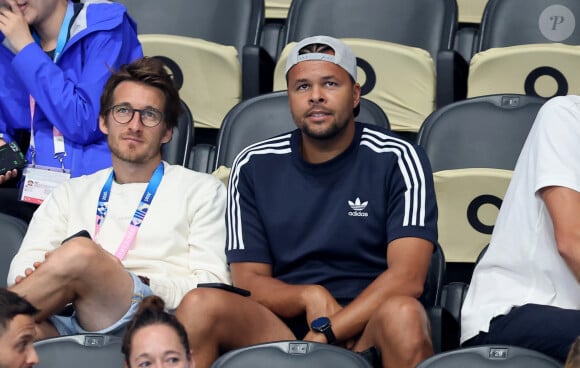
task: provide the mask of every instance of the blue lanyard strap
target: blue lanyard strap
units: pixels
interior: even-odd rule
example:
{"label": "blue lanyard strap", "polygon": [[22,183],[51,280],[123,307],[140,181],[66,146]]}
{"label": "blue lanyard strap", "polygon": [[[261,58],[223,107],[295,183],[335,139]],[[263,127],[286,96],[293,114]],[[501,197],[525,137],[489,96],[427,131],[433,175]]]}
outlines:
{"label": "blue lanyard strap", "polygon": [[[71,0],[69,0],[67,6],[66,14],[60,29],[57,41],[57,43],[54,55],[53,60],[56,63],[65,46],[68,39],[68,34],[71,22],[74,15],[74,6]],[[32,33],[34,39],[37,44],[41,44],[40,38],[36,32]]]}
{"label": "blue lanyard strap", "polygon": [[[128,251],[136,236],[138,229],[145,217],[158,188],[164,174],[164,165],[161,161],[153,174],[150,180],[138,206],[136,209],[124,238],[116,252],[116,256],[122,260]],[[99,200],[96,213],[95,237],[96,237],[107,214],[114,173],[112,170],[104,185],[99,196]]]}

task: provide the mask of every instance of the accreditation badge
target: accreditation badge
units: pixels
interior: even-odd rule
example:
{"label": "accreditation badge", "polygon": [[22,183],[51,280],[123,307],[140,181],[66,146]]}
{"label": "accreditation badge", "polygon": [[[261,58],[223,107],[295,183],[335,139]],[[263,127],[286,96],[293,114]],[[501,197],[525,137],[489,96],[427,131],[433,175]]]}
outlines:
{"label": "accreditation badge", "polygon": [[30,166],[23,169],[23,176],[22,187],[20,192],[19,199],[25,202],[40,204],[45,200],[52,191],[55,188],[70,178],[70,171],[55,167],[37,166],[34,167]]}

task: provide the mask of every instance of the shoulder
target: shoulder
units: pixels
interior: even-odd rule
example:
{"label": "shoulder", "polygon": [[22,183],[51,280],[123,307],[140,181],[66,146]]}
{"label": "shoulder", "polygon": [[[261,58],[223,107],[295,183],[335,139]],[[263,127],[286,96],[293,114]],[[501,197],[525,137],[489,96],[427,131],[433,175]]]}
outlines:
{"label": "shoulder", "polygon": [[71,34],[80,32],[81,31],[101,31],[112,30],[120,26],[125,25],[136,28],[134,21],[129,17],[125,6],[119,3],[102,0],[87,0],[76,19],[72,28],[71,29]]}
{"label": "shoulder", "polygon": [[190,190],[198,191],[217,190],[225,189],[223,183],[217,178],[209,174],[195,171],[184,167],[180,165],[172,165],[165,163],[165,172],[164,176],[170,186],[174,187],[182,192]]}
{"label": "shoulder", "polygon": [[232,171],[238,169],[251,161],[258,159],[265,159],[279,157],[282,155],[289,155],[292,151],[292,136],[295,132],[288,132],[250,145],[241,151],[236,157],[232,166]]}
{"label": "shoulder", "polygon": [[558,136],[562,134],[566,135],[571,134],[580,134],[580,96],[571,95],[555,97],[547,101],[540,109],[535,120],[533,129],[539,137],[551,136],[553,135]]}
{"label": "shoulder", "polygon": [[422,148],[402,138],[395,133],[385,128],[374,125],[362,123],[357,123],[359,129],[361,129],[360,141],[359,145],[368,149],[367,151],[376,155],[389,155],[398,160],[410,160],[414,161],[422,160],[424,155]]}

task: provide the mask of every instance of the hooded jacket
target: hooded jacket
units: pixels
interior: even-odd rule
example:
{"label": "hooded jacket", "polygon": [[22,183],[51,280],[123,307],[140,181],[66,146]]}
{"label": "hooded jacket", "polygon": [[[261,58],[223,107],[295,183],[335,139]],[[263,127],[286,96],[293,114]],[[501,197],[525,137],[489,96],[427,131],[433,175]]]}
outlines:
{"label": "hooded jacket", "polygon": [[[54,157],[53,126],[64,136],[66,155],[64,159],[64,167],[70,170],[73,177],[91,173],[111,165],[111,159],[105,136],[99,129],[98,118],[103,87],[113,71],[143,55],[135,23],[128,15],[124,5],[101,0],[88,0],[81,4],[75,4],[75,17],[69,29],[69,38],[56,63],[35,43],[29,44],[17,54],[13,52],[6,37],[0,32],[0,135],[6,141],[18,140],[21,132],[31,130],[30,94],[36,102],[33,125],[36,151],[35,161],[37,165],[60,167],[59,161]],[[29,163],[31,158],[29,149],[27,156]]]}

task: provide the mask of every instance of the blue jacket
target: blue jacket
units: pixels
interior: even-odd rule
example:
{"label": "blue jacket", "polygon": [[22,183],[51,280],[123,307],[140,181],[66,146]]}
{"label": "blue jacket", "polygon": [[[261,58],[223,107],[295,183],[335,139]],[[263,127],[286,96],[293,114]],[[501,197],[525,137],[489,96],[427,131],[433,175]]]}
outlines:
{"label": "blue jacket", "polygon": [[30,93],[36,101],[34,120],[34,130],[37,165],[60,166],[54,156],[53,125],[64,135],[66,154],[64,161],[65,168],[70,169],[73,177],[91,173],[111,165],[111,155],[107,146],[106,137],[99,129],[98,122],[101,95],[105,84],[113,70],[142,56],[142,49],[137,37],[136,24],[128,15],[123,5],[100,0],[86,0],[70,28],[70,37],[56,64],[50,58],[36,43],[31,43],[15,56],[4,36],[0,33],[0,130],[7,142],[17,138],[18,131],[31,131]]}

